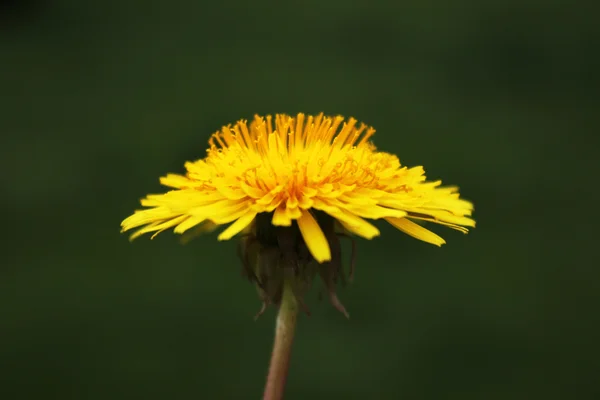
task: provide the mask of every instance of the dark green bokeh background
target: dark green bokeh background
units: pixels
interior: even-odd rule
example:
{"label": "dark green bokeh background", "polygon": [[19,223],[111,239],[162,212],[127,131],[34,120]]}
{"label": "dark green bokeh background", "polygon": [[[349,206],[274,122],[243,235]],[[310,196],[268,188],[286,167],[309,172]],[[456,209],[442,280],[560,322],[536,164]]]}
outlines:
{"label": "dark green bokeh background", "polygon": [[219,243],[212,234],[183,247],[171,233],[129,243],[118,224],[135,209],[145,193],[162,191],[157,178],[168,172],[182,172],[183,161],[203,157],[208,136],[223,125],[259,113],[323,112],[356,117],[378,128],[374,141],[380,149],[398,154],[404,165],[425,165],[429,178],[460,185],[463,196],[475,202],[478,227],[468,235],[433,226],[449,243],[441,248],[421,243],[381,223],[382,236],[372,241],[359,240],[357,280],[339,295],[352,315],[349,321],[312,293],[308,302],[314,315],[300,319],[288,387],[288,399],[533,399],[589,399],[599,395],[598,262],[587,254],[594,247],[595,181],[585,177],[597,163],[599,41],[598,14],[574,3],[563,7],[556,1],[461,1],[450,4],[428,1],[193,2],[121,1],[40,1],[2,12],[0,79],[2,84],[1,146],[3,235],[0,280],[0,398],[121,399],[259,399],[270,353],[275,312],[272,308],[257,323],[251,318],[260,306],[253,287],[240,278],[234,242]]}

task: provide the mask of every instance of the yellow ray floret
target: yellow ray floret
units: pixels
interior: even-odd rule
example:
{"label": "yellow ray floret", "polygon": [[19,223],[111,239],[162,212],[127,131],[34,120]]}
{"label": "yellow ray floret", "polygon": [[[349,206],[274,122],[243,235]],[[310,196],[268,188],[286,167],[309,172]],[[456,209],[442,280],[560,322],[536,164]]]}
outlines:
{"label": "yellow ray floret", "polygon": [[470,218],[474,204],[459,197],[458,187],[441,187],[441,181],[427,182],[423,167],[403,167],[395,155],[377,151],[369,139],[376,131],[352,118],[317,116],[299,114],[295,117],[279,114],[275,118],[255,116],[250,125],[245,120],[223,128],[211,137],[206,158],[185,164],[187,172],[185,176],[170,174],[160,179],[162,184],[174,189],[164,194],[149,195],[140,202],[145,209],[137,211],[122,222],[123,231],[139,228],[130,238],[151,232],[158,233],[173,227],[176,233],[183,233],[202,224],[212,227],[231,223],[219,236],[218,240],[228,240],[249,226],[258,213],[272,213],[272,225],[289,226],[295,221],[313,257],[319,262],[330,261],[331,255],[328,243],[311,210],[320,210],[334,218],[350,232],[369,239],[379,235],[379,230],[367,219],[384,219],[398,229],[416,238],[439,246],[445,243],[442,238],[410,219],[433,222],[467,233],[467,227],[475,227],[475,221]]}

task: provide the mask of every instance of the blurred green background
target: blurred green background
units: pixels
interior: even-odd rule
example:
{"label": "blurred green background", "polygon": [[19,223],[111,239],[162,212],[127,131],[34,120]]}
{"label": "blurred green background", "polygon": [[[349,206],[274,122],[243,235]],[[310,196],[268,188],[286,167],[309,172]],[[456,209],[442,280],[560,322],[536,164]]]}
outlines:
{"label": "blurred green background", "polygon": [[593,225],[597,178],[585,177],[597,164],[600,29],[594,9],[556,1],[460,1],[450,4],[430,1],[313,1],[294,2],[88,1],[13,1],[2,9],[0,21],[1,149],[2,265],[0,269],[0,399],[194,399],[260,399],[271,348],[275,312],[272,308],[255,323],[252,318],[260,304],[253,287],[240,277],[234,242],[217,243],[214,233],[182,246],[171,232],[129,243],[118,226],[146,193],[163,191],[157,179],[168,172],[182,172],[184,161],[203,157],[208,136],[225,124],[260,113],[323,112],[355,117],[378,128],[374,141],[380,149],[398,154],[404,165],[425,165],[429,178],[460,185],[463,196],[475,202],[478,227],[468,235],[433,226],[449,242],[442,249],[422,243],[380,223],[382,236],[372,241],[360,240],[356,281],[339,294],[352,316],[348,321],[313,292],[307,301],[314,315],[300,318],[286,399],[599,399],[599,279]]}

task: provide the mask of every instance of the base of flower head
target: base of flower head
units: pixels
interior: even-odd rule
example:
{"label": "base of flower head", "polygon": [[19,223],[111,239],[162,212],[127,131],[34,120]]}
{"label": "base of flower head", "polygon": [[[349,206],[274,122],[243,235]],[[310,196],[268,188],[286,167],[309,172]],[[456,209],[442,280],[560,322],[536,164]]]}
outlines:
{"label": "base of flower head", "polygon": [[[304,296],[310,289],[315,278],[318,274],[324,284],[326,293],[332,305],[348,318],[349,314],[337,296],[335,289],[338,282],[344,285],[353,278],[356,247],[354,240],[344,233],[336,232],[334,219],[324,213],[316,212],[314,216],[325,235],[331,250],[331,260],[320,264],[316,262],[310,253],[295,221],[290,227],[275,226],[271,224],[272,213],[263,213],[258,215],[248,233],[241,238],[238,251],[242,264],[242,272],[244,276],[256,285],[259,296],[263,304],[261,309],[256,316],[257,319],[266,309],[268,305],[278,306],[281,302],[284,280],[291,282],[292,291],[301,310],[310,316],[310,312],[304,301]],[[346,277],[342,262],[342,255],[340,237],[348,237],[352,242],[352,258],[348,277]]]}

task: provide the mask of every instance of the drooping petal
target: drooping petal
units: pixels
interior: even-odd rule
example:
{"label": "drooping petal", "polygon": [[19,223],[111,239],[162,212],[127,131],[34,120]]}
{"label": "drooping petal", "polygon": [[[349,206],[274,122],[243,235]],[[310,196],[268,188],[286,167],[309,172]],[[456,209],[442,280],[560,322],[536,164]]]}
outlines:
{"label": "drooping petal", "polygon": [[418,239],[435,245],[440,246],[446,243],[444,239],[434,233],[411,221],[405,218],[385,218],[388,222],[398,229]]}
{"label": "drooping petal", "polygon": [[185,232],[195,226],[203,222],[206,218],[202,216],[190,216],[185,220],[175,227],[174,232],[177,233],[181,234]]}
{"label": "drooping petal", "polygon": [[292,220],[286,212],[286,209],[285,204],[281,203],[275,210],[273,214],[272,220],[272,224],[276,226],[291,226],[292,224]]}
{"label": "drooping petal", "polygon": [[321,210],[343,223],[345,227],[353,233],[368,239],[378,236],[380,233],[376,227],[356,215],[319,200],[315,202],[315,209]]}
{"label": "drooping petal", "polygon": [[158,221],[145,227],[140,229],[135,232],[130,236],[130,240],[133,240],[143,234],[153,232],[157,232],[151,237],[153,238],[159,233],[174,226],[175,226],[185,219],[185,216],[179,216],[174,218],[163,221]]}
{"label": "drooping petal", "polygon": [[304,210],[297,221],[299,229],[308,248],[313,257],[320,263],[331,260],[331,251],[327,240],[323,232],[309,210]]}
{"label": "drooping petal", "polygon": [[229,226],[218,236],[218,240],[223,241],[221,240],[226,240],[230,239],[234,236],[240,232],[245,228],[253,221],[257,214],[256,212],[252,211],[248,211],[242,216]]}

